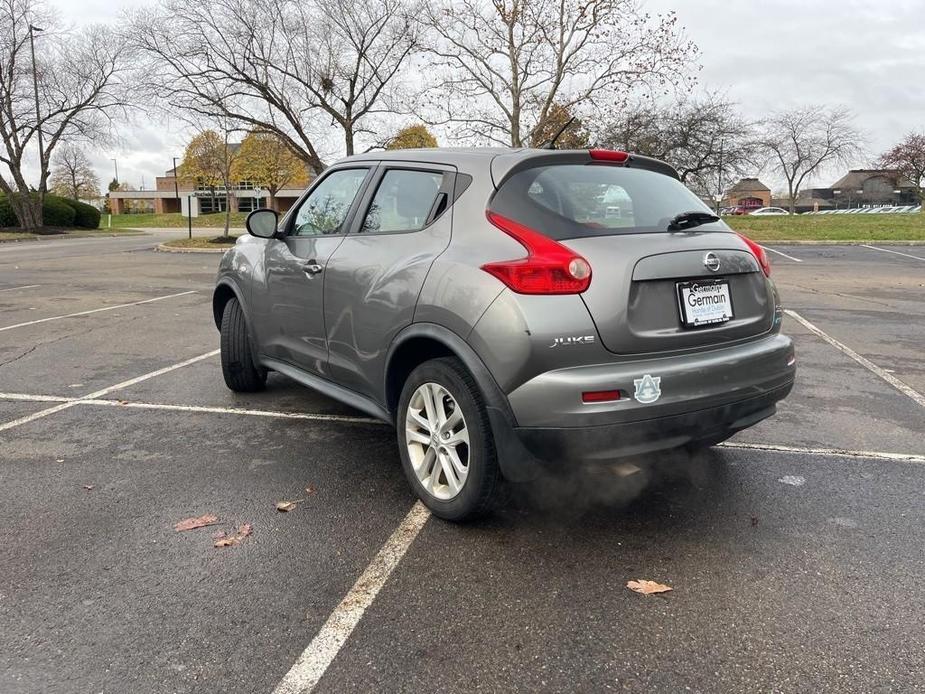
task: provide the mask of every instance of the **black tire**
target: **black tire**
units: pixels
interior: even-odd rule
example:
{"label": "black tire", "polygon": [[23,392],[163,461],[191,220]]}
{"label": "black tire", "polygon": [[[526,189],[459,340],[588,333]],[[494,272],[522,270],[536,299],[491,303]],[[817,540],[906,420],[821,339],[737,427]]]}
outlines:
{"label": "black tire", "polygon": [[[397,437],[402,464],[406,477],[418,497],[435,515],[443,519],[457,522],[475,518],[488,513],[498,499],[502,486],[494,440],[480,390],[472,376],[458,359],[447,357],[425,362],[413,370],[403,386],[396,415]],[[445,388],[461,409],[469,435],[468,459],[468,471],[462,488],[456,496],[447,500],[439,499],[427,491],[415,473],[405,439],[407,409],[417,388],[426,383],[435,383]]]}
{"label": "black tire", "polygon": [[267,371],[255,364],[244,314],[236,298],[231,298],[225,305],[222,318],[220,343],[222,372],[227,387],[236,392],[256,392],[265,389]]}

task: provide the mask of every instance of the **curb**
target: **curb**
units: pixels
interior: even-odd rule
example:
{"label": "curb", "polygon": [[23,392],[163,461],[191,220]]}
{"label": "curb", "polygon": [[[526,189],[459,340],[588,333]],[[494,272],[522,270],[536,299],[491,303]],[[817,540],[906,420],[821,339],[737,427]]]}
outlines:
{"label": "curb", "polygon": [[2,238],[2,233],[0,233],[0,244],[27,242],[52,242],[55,240],[93,238],[117,238],[143,236],[148,234],[146,232],[134,231],[126,231],[128,232],[108,233],[99,233],[82,235],[80,234],[55,234],[43,236],[38,236],[26,238],[6,239]]}
{"label": "curb", "polygon": [[194,248],[172,247],[165,244],[160,244],[155,247],[155,251],[170,253],[189,253],[210,254],[223,253],[233,247],[233,243],[225,248]]}

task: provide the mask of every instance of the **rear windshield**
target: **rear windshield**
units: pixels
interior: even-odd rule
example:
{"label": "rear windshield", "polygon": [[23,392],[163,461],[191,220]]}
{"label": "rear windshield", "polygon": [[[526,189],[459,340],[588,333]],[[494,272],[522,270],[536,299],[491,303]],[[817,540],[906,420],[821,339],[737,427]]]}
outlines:
{"label": "rear windshield", "polygon": [[[710,208],[680,182],[666,175],[646,170],[596,164],[561,164],[530,168],[514,174],[504,182],[490,203],[490,210],[521,223],[557,240],[589,236],[625,233],[666,232],[671,220],[680,213],[695,211],[711,212]],[[706,230],[728,229],[723,222],[717,222],[698,227]]]}

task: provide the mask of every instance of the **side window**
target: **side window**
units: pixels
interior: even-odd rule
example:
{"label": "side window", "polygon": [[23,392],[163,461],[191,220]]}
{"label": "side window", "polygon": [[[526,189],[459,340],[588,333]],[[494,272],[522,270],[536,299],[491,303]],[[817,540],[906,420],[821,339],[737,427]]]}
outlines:
{"label": "side window", "polygon": [[420,230],[426,223],[443,181],[443,173],[423,171],[393,169],[385,172],[358,233],[372,233],[414,231]]}
{"label": "side window", "polygon": [[344,224],[351,205],[367,174],[368,168],[339,170],[331,173],[321,181],[299,208],[293,223],[292,234],[298,236],[344,234]]}

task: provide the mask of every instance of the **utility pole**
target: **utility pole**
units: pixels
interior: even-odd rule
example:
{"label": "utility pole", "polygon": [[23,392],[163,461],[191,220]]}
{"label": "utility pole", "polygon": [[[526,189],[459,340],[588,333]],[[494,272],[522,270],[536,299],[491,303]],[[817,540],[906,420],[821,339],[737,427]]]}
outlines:
{"label": "utility pole", "polygon": [[178,178],[177,161],[177,157],[172,157],[173,165],[173,170],[175,191],[175,195],[177,202],[178,212],[182,211],[181,210],[181,202],[178,189]]}
{"label": "utility pole", "polygon": [[29,34],[31,54],[33,69],[33,80],[35,103],[35,109],[39,155],[40,177],[39,189],[41,194],[43,188],[44,154],[43,136],[42,125],[40,115],[40,108],[36,60],[34,42],[34,33],[45,31],[31,24],[29,26]]}

